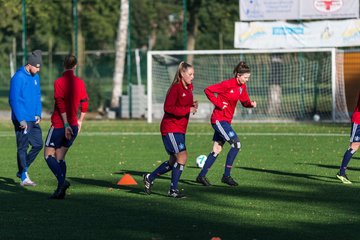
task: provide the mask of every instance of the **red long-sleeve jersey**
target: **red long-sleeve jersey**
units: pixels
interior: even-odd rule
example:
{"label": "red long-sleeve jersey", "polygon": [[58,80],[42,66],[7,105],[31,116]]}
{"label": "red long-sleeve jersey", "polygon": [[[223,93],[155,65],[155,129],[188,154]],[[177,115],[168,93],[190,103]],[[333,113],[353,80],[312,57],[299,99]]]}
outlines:
{"label": "red long-sleeve jersey", "polygon": [[63,72],[61,77],[57,79],[54,83],[54,96],[55,102],[54,111],[51,117],[52,126],[55,128],[63,128],[64,124],[60,114],[66,112],[68,123],[72,126],[78,126],[78,120],[77,115],[80,106],[81,108],[81,112],[86,112],[88,109],[88,100],[89,100],[84,82],[79,78],[75,76],[73,70],[67,70]]}
{"label": "red long-sleeve jersey", "polygon": [[189,121],[190,109],[193,105],[193,85],[188,85],[186,89],[180,81],[180,83],[174,84],[169,88],[164,104],[164,115],[160,125],[160,130],[162,135],[166,135],[168,133],[181,133],[186,134],[187,126]]}
{"label": "red long-sleeve jersey", "polygon": [[[204,91],[207,97],[215,106],[211,118],[211,123],[214,124],[218,121],[225,121],[231,124],[234,114],[236,107],[238,101],[240,101],[243,106],[248,108],[252,108],[251,102],[246,89],[246,84],[239,84],[236,78],[230,78],[232,79],[225,80],[221,82],[207,87]],[[224,108],[225,104],[227,106]]]}
{"label": "red long-sleeve jersey", "polygon": [[360,92],[359,92],[357,105],[356,106],[352,115],[352,122],[357,123],[355,124],[360,124]]}

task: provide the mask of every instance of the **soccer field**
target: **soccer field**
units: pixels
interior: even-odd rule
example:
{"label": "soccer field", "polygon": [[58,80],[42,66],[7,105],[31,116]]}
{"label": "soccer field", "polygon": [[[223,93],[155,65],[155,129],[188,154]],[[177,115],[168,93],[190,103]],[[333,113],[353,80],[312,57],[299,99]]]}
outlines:
{"label": "soccer field", "polygon": [[[220,182],[229,145],[226,146],[208,174],[208,178],[215,186],[207,187],[197,185],[194,180],[199,172],[194,159],[201,154],[207,155],[211,149],[213,130],[209,124],[190,122],[186,142],[189,158],[179,185],[186,195],[187,199],[174,199],[166,197],[171,175],[167,174],[156,180],[152,195],[143,195],[142,175],[153,170],[167,158],[159,132],[159,123],[148,124],[143,121],[84,121],[82,132],[67,155],[68,177],[71,185],[65,200],[48,200],[56,185],[56,181],[43,159],[41,152],[29,171],[31,177],[38,185],[32,188],[22,188],[15,176],[17,170],[15,137],[10,122],[0,122],[0,217],[0,239],[148,239],[152,240],[173,239],[209,239],[216,237],[223,239],[275,240],[284,239],[360,239],[360,173],[359,158],[356,154],[350,164],[348,175],[353,182],[352,186],[341,184],[335,177],[344,152],[348,145],[350,124],[294,123],[234,123],[233,126],[240,138],[242,148],[237,157],[231,175],[239,182],[239,187],[229,187]],[[130,173],[139,184],[134,186],[121,187],[116,184],[125,173]],[[44,139],[50,122],[42,122]]]}

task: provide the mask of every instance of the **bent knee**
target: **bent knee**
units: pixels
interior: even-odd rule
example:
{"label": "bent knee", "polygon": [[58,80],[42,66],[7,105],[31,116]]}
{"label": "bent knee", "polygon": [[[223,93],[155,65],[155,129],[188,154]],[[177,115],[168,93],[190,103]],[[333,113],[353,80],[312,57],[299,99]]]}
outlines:
{"label": "bent knee", "polygon": [[239,139],[237,138],[233,139],[232,138],[229,142],[232,148],[240,149],[241,148],[241,144]]}
{"label": "bent knee", "polygon": [[216,155],[220,154],[220,153],[222,150],[222,146],[220,145],[215,146],[213,147],[213,151]]}
{"label": "bent knee", "polygon": [[177,162],[184,165],[186,164],[188,156],[187,153],[187,151],[181,151],[183,152],[178,152],[180,153],[176,154],[176,159],[177,157],[176,162]]}
{"label": "bent knee", "polygon": [[55,159],[55,149],[51,148],[45,147],[44,153],[44,157],[45,161],[48,157],[54,157]]}
{"label": "bent knee", "polygon": [[44,158],[46,161],[50,158],[56,158],[55,155],[50,154],[46,155],[44,153]]}
{"label": "bent knee", "polygon": [[351,145],[351,150],[352,148],[354,152],[355,150],[355,152],[359,149],[360,143],[358,142],[354,143],[354,141]]}

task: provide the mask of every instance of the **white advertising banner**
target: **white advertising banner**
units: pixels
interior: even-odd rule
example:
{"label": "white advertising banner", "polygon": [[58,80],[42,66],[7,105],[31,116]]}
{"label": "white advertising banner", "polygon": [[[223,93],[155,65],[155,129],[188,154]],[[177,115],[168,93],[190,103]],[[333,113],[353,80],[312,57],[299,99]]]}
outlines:
{"label": "white advertising banner", "polygon": [[240,16],[241,21],[285,20],[317,19],[334,19],[355,18],[359,18],[359,0],[239,0]]}
{"label": "white advertising banner", "polygon": [[298,48],[321,47],[335,47],[360,46],[360,20],[351,19],[349,20],[305,22],[301,24],[293,24],[282,21],[270,22],[235,22],[234,45],[235,48],[263,49],[286,48]]}
{"label": "white advertising banner", "polygon": [[239,0],[240,12],[240,20],[243,21],[269,20],[278,20],[282,19],[282,20],[298,18],[299,10],[299,0],[290,0],[280,1],[272,0],[274,1],[269,0],[269,1],[265,0],[261,1],[262,0]]}
{"label": "white advertising banner", "polygon": [[299,19],[333,19],[354,18],[359,18],[359,0],[303,0],[299,1],[300,5],[299,12]]}

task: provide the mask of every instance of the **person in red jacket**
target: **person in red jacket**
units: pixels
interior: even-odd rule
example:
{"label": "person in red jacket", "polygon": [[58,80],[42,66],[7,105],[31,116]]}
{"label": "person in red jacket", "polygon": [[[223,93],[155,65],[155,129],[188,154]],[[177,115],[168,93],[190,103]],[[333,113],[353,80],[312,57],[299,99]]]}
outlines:
{"label": "person in red jacket", "polygon": [[188,157],[185,142],[185,136],[189,120],[190,113],[196,114],[198,106],[198,102],[193,100],[193,87],[192,83],[194,76],[194,70],[193,66],[185,62],[181,62],[175,75],[173,82],[168,90],[164,104],[164,114],[161,122],[160,129],[164,146],[169,156],[169,160],[164,162],[156,169],[151,173],[144,174],[144,190],[146,194],[151,194],[151,190],[154,180],[159,176],[171,170],[172,170],[171,183],[170,189],[168,193],[168,197],[181,198],[186,196],[178,190],[178,182],[182,173]]}
{"label": "person in red jacket", "polygon": [[204,166],[195,181],[205,186],[210,186],[211,184],[205,176],[221,151],[225,142],[229,143],[231,147],[228,153],[223,176],[221,180],[222,182],[231,186],[236,186],[238,185],[230,175],[231,170],[234,161],[241,147],[240,141],[236,133],[233,129],[231,125],[235,110],[238,101],[240,101],[243,106],[247,108],[256,108],[256,101],[250,101],[246,88],[246,84],[250,76],[250,69],[245,62],[240,62],[233,70],[234,77],[216,84],[207,87],[204,91],[207,97],[215,106],[211,118],[211,122],[214,132],[213,140],[214,142],[212,151],[208,156]]}
{"label": "person in red jacket", "polygon": [[346,174],[346,170],[349,163],[352,157],[356,152],[358,149],[360,145],[360,92],[359,92],[357,104],[352,115],[351,122],[350,141],[350,145],[349,147],[344,154],[340,169],[336,176],[342,183],[347,184],[352,184],[352,183],[349,179]]}
{"label": "person in red jacket", "polygon": [[[76,57],[72,55],[65,56],[64,65],[64,71],[61,77],[54,82],[54,96],[55,102],[54,111],[51,117],[51,125],[45,142],[44,157],[49,167],[57,179],[58,183],[57,189],[54,192],[50,197],[52,199],[64,199],[67,190],[70,186],[69,182],[65,180],[66,176],[66,168],[65,155],[79,133],[88,108],[88,100],[89,100],[84,82],[73,74],[76,67],[77,61]],[[80,106],[81,110],[78,119],[78,112]]]}

